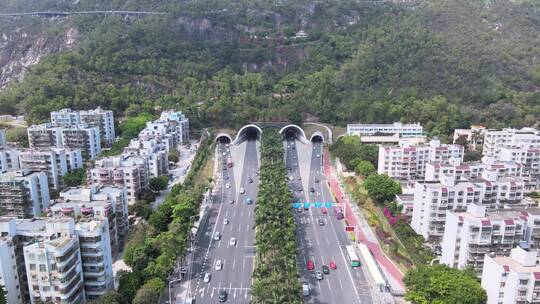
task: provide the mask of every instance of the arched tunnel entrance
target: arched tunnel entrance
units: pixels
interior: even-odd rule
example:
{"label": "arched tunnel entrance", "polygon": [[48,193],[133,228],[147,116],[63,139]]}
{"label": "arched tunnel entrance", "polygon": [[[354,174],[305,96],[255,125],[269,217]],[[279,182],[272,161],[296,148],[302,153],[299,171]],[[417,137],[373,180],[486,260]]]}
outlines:
{"label": "arched tunnel entrance", "polygon": [[255,125],[251,124],[249,125],[243,126],[238,132],[233,144],[237,144],[242,142],[246,140],[256,140],[261,138],[262,133],[262,129]]}
{"label": "arched tunnel entrance", "polygon": [[232,141],[232,139],[230,135],[226,133],[218,133],[215,139],[216,142],[224,144],[230,144]]}
{"label": "arched tunnel entrance", "polygon": [[296,125],[291,124],[284,127],[279,131],[282,136],[286,139],[298,139],[305,143],[307,142],[307,139],[305,133],[302,128]]}
{"label": "arched tunnel entrance", "polygon": [[319,131],[318,131],[314,133],[313,134],[310,139],[311,142],[314,143],[320,143],[324,142],[324,135]]}

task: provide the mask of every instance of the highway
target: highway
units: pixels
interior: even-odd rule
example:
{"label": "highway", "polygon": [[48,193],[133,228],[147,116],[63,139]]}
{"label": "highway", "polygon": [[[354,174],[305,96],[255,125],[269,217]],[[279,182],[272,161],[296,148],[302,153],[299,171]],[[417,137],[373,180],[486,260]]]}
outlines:
{"label": "highway", "polygon": [[[310,288],[310,295],[304,298],[306,303],[373,303],[370,292],[368,283],[361,267],[355,268],[351,267],[346,255],[345,246],[351,244],[345,228],[344,220],[337,220],[333,208],[327,208],[327,214],[323,214],[323,208],[317,208],[312,206],[307,210],[295,211],[295,219],[298,227],[297,232],[299,254],[297,258],[302,282],[308,281]],[[288,169],[288,176],[294,179],[288,183],[290,188],[298,202],[334,202],[322,171],[322,143],[305,144],[298,140],[288,139],[283,142],[286,150],[286,165]],[[322,271],[322,265],[328,265],[333,260],[338,268],[332,271],[321,280],[316,280],[315,271]],[[315,270],[307,270],[307,260],[314,261]],[[323,221],[324,225],[319,225],[319,220]]]}
{"label": "highway", "polygon": [[[194,253],[192,268],[191,283],[191,293],[197,303],[218,303],[219,291],[226,291],[228,295],[226,303],[249,303],[251,299],[250,290],[255,251],[254,246],[254,211],[258,187],[258,174],[259,167],[257,153],[257,143],[255,139],[248,139],[236,146],[220,144],[218,150],[223,160],[231,159],[241,160],[234,162],[233,168],[222,169],[224,165],[220,162],[221,186],[216,194],[218,199],[212,206],[208,220]],[[216,264],[219,259],[222,264],[222,270],[216,270]],[[207,272],[211,277],[210,282],[204,282],[204,277]],[[218,231],[221,236],[219,240],[214,239],[213,237]],[[230,244],[231,238],[236,238],[236,245]],[[247,198],[252,200],[253,204],[247,204]],[[241,188],[245,190],[244,194],[239,193]]]}

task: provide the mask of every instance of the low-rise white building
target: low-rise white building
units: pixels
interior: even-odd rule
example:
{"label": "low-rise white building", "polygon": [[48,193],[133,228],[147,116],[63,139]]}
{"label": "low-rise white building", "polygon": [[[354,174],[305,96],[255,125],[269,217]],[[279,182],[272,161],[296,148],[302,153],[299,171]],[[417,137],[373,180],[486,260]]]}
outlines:
{"label": "low-rise white building", "polygon": [[540,263],[537,250],[524,249],[518,246],[512,250],[510,256],[493,256],[486,255],[484,268],[483,268],[481,284],[486,291],[487,295],[487,304],[511,304],[540,303]]}
{"label": "low-rise white building", "polygon": [[391,124],[347,124],[347,135],[370,136],[382,134],[397,134],[401,137],[409,137],[424,136],[423,127],[419,123],[405,124],[399,122],[395,122]]}
{"label": "low-rise white building", "polygon": [[453,142],[455,145],[460,137],[464,137],[467,143],[471,148],[475,150],[479,146],[483,145],[484,138],[484,134],[486,130],[486,128],[482,126],[478,125],[471,125],[471,129],[455,129],[453,136]]}
{"label": "low-rise white building", "polygon": [[0,209],[3,215],[24,218],[41,216],[48,206],[50,202],[49,191],[47,176],[44,172],[34,172],[24,169],[25,170],[10,171],[0,174]]}
{"label": "low-rise white building", "polygon": [[490,129],[486,130],[484,135],[483,156],[497,158],[503,147],[511,147],[534,148],[540,148],[540,131],[533,128],[525,128],[519,129],[505,128],[501,130],[496,130]]}
{"label": "low-rise white building", "polygon": [[464,148],[458,145],[447,145],[441,144],[439,140],[431,140],[428,145],[402,146],[379,146],[378,169],[378,174],[386,174],[395,179],[406,181],[423,180],[425,175],[426,165],[429,162],[446,162],[454,160],[463,162]]}

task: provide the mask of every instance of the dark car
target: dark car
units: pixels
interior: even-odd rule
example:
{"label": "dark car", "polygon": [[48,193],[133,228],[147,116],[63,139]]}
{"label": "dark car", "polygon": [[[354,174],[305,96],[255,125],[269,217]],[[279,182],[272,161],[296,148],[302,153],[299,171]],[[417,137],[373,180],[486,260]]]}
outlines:
{"label": "dark car", "polygon": [[315,191],[314,187],[311,187],[310,190],[311,193],[314,193]]}
{"label": "dark car", "polygon": [[317,178],[315,178],[315,183],[319,183],[319,179]]}
{"label": "dark car", "polygon": [[227,301],[227,297],[228,295],[226,291],[224,290],[220,291],[219,294],[218,299],[219,297],[219,302],[225,302]]}
{"label": "dark car", "polygon": [[253,183],[253,179],[251,178],[249,178],[248,182],[251,183]]}
{"label": "dark car", "polygon": [[327,265],[323,265],[322,268],[322,272],[325,274],[329,274],[330,271],[328,266]]}

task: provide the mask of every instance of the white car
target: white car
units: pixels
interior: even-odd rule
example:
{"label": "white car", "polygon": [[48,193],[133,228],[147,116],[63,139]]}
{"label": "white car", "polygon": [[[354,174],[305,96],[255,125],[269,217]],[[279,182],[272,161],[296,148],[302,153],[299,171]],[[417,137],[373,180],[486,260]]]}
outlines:
{"label": "white car", "polygon": [[221,260],[217,260],[215,266],[215,270],[219,271],[222,270],[223,265]]}
{"label": "white car", "polygon": [[318,157],[316,158],[320,158],[320,154],[315,155]]}
{"label": "white car", "polygon": [[228,219],[224,219],[224,222],[223,220],[224,225],[228,225],[229,221]]}
{"label": "white car", "polygon": [[245,192],[245,190],[242,186],[240,189],[240,194],[244,194]]}
{"label": "white car", "polygon": [[229,246],[234,247],[232,246],[236,246],[236,243],[237,241],[235,237],[232,237],[229,242]]}
{"label": "white car", "polygon": [[293,176],[289,176],[289,181],[293,181],[294,179],[294,177]]}
{"label": "white car", "polygon": [[229,189],[230,188],[230,184],[228,183],[225,185],[226,189]]}
{"label": "white car", "polygon": [[211,277],[210,273],[205,273],[203,281],[205,283],[209,283],[211,279]]}
{"label": "white car", "polygon": [[219,241],[221,237],[220,233],[219,232],[215,232],[213,237],[214,241]]}

